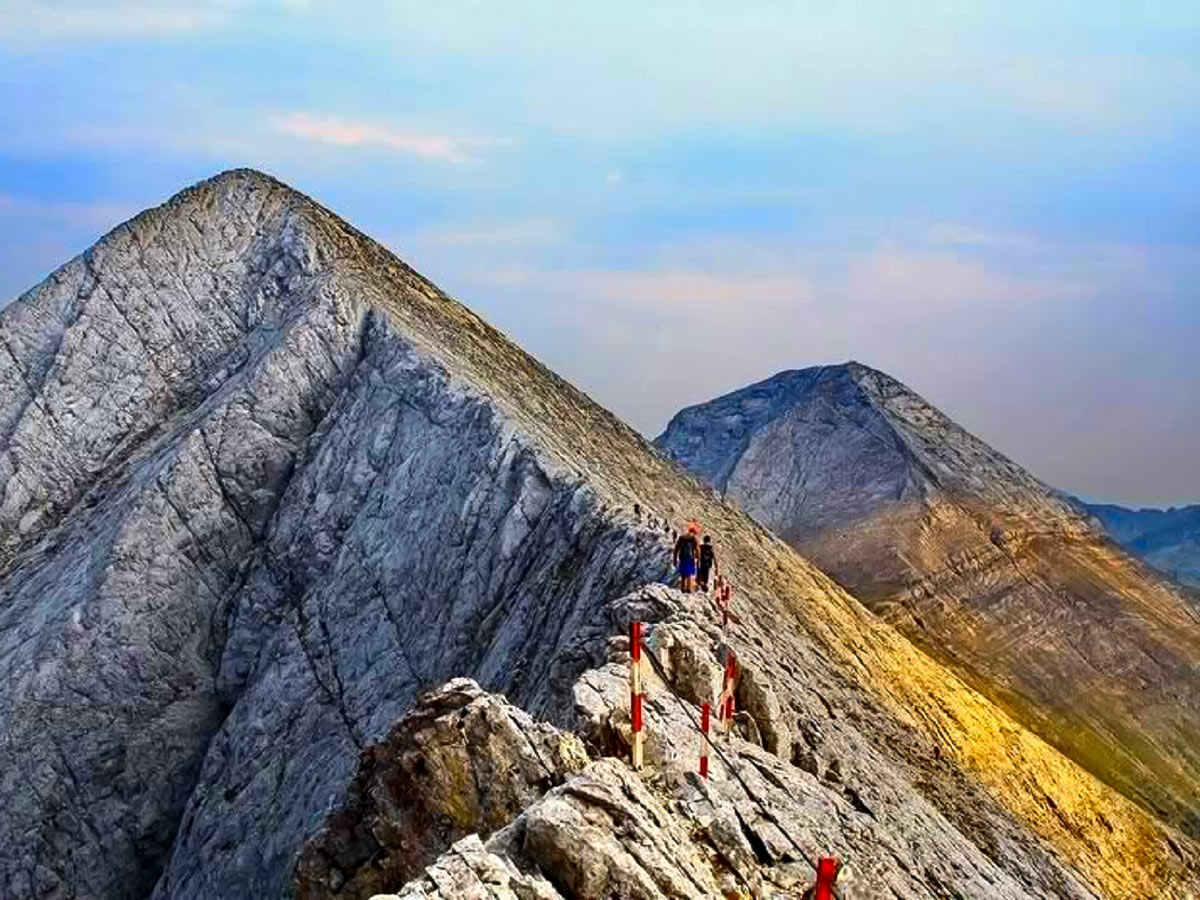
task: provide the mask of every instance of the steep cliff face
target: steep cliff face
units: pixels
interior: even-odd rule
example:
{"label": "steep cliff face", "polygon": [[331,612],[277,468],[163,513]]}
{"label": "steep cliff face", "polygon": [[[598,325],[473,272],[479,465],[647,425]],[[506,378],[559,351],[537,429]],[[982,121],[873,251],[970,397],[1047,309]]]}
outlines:
{"label": "steep cliff face", "polygon": [[1077,501],[1090,515],[1096,517],[1110,536],[1130,552],[1143,559],[1155,568],[1191,588],[1200,589],[1200,505],[1194,505],[1164,509],[1133,509],[1112,504],[1100,504]]}
{"label": "steep cliff face", "polygon": [[[798,856],[751,818],[742,874],[716,864],[679,810],[683,794],[652,795],[656,779],[694,764],[696,735],[655,705],[653,770],[638,777],[617,760],[626,675],[615,638],[636,614],[687,672],[716,667],[712,613],[696,600],[645,587],[667,574],[667,522],[698,516],[721,541],[743,622],[731,639],[750,671],[740,766],[798,803],[795,828],[813,844],[862,858],[859,897],[974,894],[982,883],[1000,885],[995,896],[1124,897],[1130,888],[1180,899],[1197,888],[1197,847],[1080,770],[876,619],[811,564],[680,473],[635,434],[381,248],[302,195],[256,172],[223,174],[132,220],[0,313],[0,467],[0,567],[0,896],[19,898],[170,898],[353,895],[385,884],[484,871],[530,890],[588,897],[596,865],[620,869],[631,833],[678,843],[642,896],[665,895],[677,868],[703,897],[724,877],[779,885]],[[524,734],[538,757],[554,737],[524,714],[590,737],[595,761],[537,777],[516,744]],[[419,695],[456,676],[469,676],[525,711],[503,725],[452,698],[413,709]],[[421,780],[436,766],[509,785],[457,807]],[[439,714],[463,723],[461,751],[425,752],[420,735],[451,745],[460,732]],[[712,816],[751,815],[748,798],[729,795]],[[573,832],[594,853],[582,862],[558,838]],[[420,846],[396,838],[396,828],[426,835]],[[432,860],[453,841],[459,855]]]}
{"label": "steep cliff face", "polygon": [[792,371],[676,415],[657,446],[785,538],[895,626],[939,658],[953,662],[970,681],[1099,777],[1196,835],[1200,832],[1200,616],[1189,600],[1156,574],[1118,549],[1062,496],[962,429],[899,382],[866,366],[852,364]]}

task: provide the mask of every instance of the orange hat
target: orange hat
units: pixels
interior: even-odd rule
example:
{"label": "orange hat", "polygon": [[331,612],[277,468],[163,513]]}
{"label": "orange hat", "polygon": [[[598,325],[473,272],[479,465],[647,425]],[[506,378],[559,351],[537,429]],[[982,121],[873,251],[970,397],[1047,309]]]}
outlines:
{"label": "orange hat", "polygon": [[693,520],[688,522],[686,526],[686,530],[688,534],[698,534],[701,530],[701,525],[697,522]]}

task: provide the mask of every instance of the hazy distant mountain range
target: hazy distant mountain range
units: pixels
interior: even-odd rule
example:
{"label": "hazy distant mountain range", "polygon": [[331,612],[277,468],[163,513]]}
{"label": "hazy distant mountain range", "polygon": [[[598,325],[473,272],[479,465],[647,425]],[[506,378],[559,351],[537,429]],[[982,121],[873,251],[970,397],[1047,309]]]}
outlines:
{"label": "hazy distant mountain range", "polygon": [[1164,509],[1133,509],[1117,505],[1078,501],[1090,513],[1099,519],[1110,536],[1124,547],[1183,584],[1200,590],[1200,504]]}

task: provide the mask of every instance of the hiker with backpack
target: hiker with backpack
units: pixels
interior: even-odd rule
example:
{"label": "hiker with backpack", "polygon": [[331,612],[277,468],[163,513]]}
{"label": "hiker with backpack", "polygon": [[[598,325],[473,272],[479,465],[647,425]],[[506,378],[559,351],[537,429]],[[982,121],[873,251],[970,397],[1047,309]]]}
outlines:
{"label": "hiker with backpack", "polygon": [[710,574],[715,574],[719,578],[720,569],[715,556],[715,551],[711,536],[705,535],[700,547],[697,582],[700,590],[707,593],[709,589]]}
{"label": "hiker with backpack", "polygon": [[695,588],[695,578],[697,573],[700,548],[698,537],[700,530],[699,523],[689,521],[683,534],[679,536],[674,545],[672,561],[678,572],[680,580],[680,590],[685,593],[691,593]]}

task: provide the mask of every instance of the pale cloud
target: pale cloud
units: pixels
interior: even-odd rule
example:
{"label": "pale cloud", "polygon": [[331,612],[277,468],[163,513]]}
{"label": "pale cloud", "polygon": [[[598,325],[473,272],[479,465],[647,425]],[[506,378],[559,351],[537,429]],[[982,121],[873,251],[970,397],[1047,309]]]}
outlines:
{"label": "pale cloud", "polygon": [[937,222],[929,225],[925,240],[933,247],[970,247],[989,248],[1012,247],[1033,247],[1033,239],[1027,235],[999,232],[959,222]]}
{"label": "pale cloud", "polygon": [[494,273],[494,282],[507,286],[525,286],[567,297],[584,295],[596,300],[633,307],[664,314],[710,313],[731,306],[771,303],[802,302],[812,298],[812,286],[801,274],[782,275],[768,274],[750,275],[681,270],[620,271],[606,270],[546,271],[515,269]]}
{"label": "pale cloud", "polygon": [[28,223],[35,221],[44,224],[64,225],[76,228],[107,231],[134,215],[139,210],[127,204],[45,201],[0,194],[0,217],[22,220]]}
{"label": "pale cloud", "polygon": [[486,138],[464,138],[447,135],[400,130],[381,123],[317,115],[305,112],[298,112],[274,117],[273,123],[276,128],[286,134],[340,147],[378,147],[421,158],[459,164],[474,161],[478,152],[485,149],[510,145],[510,141]]}
{"label": "pale cloud", "polygon": [[478,223],[425,230],[396,242],[401,245],[423,244],[442,245],[502,245],[531,246],[558,243],[567,236],[562,223],[549,219],[530,219],[507,222]]}
{"label": "pale cloud", "polygon": [[926,313],[991,305],[1007,305],[1029,302],[1049,302],[1086,296],[1095,285],[1085,278],[1081,280],[1062,274],[1056,276],[1014,273],[989,267],[986,263],[948,253],[926,252],[885,245],[865,257],[853,260],[845,271],[843,287],[848,297],[878,305],[899,304],[909,311],[918,306]]}
{"label": "pale cloud", "polygon": [[973,80],[999,100],[1059,125],[1083,131],[1114,130],[1148,126],[1155,121],[1168,124],[1181,105],[1193,105],[1200,94],[1200,69],[1193,58],[1104,55],[1050,56],[1013,55],[999,60],[995,68],[975,71]]}
{"label": "pale cloud", "polygon": [[85,0],[69,0],[65,2],[47,2],[43,0],[6,0],[0,7],[0,38],[68,38],[138,36],[211,29],[228,25],[237,9],[237,4],[231,1],[203,0],[143,2],[139,0],[119,0],[115,2],[89,2]]}

